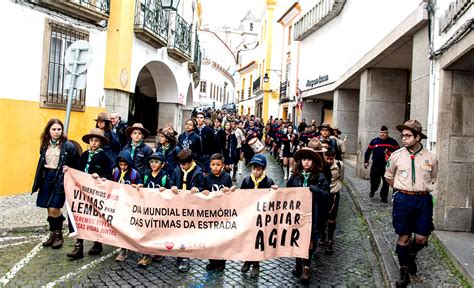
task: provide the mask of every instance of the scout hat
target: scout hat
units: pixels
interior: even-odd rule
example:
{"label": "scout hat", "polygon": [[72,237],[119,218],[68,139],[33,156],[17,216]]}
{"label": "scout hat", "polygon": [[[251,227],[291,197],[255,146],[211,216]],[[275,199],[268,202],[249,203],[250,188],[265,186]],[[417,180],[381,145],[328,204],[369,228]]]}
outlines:
{"label": "scout hat", "polygon": [[89,144],[89,140],[94,137],[100,139],[102,145],[106,145],[109,143],[109,139],[108,138],[104,136],[104,132],[99,128],[93,128],[90,132],[90,133],[83,136],[82,139],[85,143]]}
{"label": "scout hat", "polygon": [[175,133],[168,128],[162,128],[164,129],[160,129],[158,132],[161,134],[171,142],[176,143],[177,141]]}
{"label": "scout hat", "polygon": [[163,163],[167,162],[166,161],[166,159],[163,153],[159,152],[156,152],[154,153],[147,158],[148,161],[152,159],[156,159],[162,162]]}
{"label": "scout hat", "polygon": [[125,130],[125,134],[129,136],[133,131],[134,130],[140,130],[142,132],[143,136],[143,138],[147,138],[150,134],[150,132],[145,128],[144,128],[143,124],[139,123],[136,123],[132,125],[134,126],[129,127]]}
{"label": "scout hat", "polygon": [[102,113],[99,113],[96,119],[93,120],[95,121],[102,121],[111,122],[107,113],[105,112],[101,112]]}
{"label": "scout hat", "polygon": [[334,134],[339,135],[341,134],[341,130],[337,127],[334,127],[333,130],[334,130]]}
{"label": "scout hat", "polygon": [[312,158],[316,158],[320,156],[316,153],[322,152],[326,152],[327,150],[325,147],[324,149],[320,140],[316,138],[312,138],[308,144],[308,147],[304,147],[296,151],[294,155],[294,161],[298,161],[308,155]]}
{"label": "scout hat", "polygon": [[334,130],[330,125],[329,123],[325,122],[324,122],[319,126],[318,127],[319,130],[324,129],[328,129],[331,134],[333,134]]}
{"label": "scout hat", "polygon": [[397,124],[396,129],[401,132],[405,129],[411,130],[413,132],[417,134],[419,134],[421,139],[427,139],[427,136],[422,133],[422,127],[421,123],[417,120],[409,120],[402,124],[398,125]]}

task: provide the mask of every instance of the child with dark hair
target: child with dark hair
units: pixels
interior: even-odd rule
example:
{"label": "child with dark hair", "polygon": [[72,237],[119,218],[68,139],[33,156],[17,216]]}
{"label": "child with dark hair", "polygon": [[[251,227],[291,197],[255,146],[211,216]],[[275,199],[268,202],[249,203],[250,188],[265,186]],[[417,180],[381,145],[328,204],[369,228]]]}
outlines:
{"label": "child with dark hair", "polygon": [[[171,180],[171,191],[176,194],[179,192],[179,189],[184,190],[190,190],[192,194],[199,192],[203,190],[204,182],[204,177],[203,173],[201,169],[196,163],[193,159],[192,151],[189,149],[182,149],[177,155],[177,161],[179,165],[174,171]],[[190,268],[190,262],[188,258],[177,257],[178,272],[187,272]]]}
{"label": "child with dark hair", "polygon": [[292,272],[295,276],[299,276],[301,281],[305,284],[309,284],[311,257],[316,247],[316,242],[319,237],[318,229],[322,221],[326,222],[327,199],[329,195],[329,184],[323,172],[323,162],[319,153],[326,151],[315,137],[314,140],[311,140],[307,147],[302,148],[294,154],[295,165],[290,178],[287,183],[287,187],[309,187],[312,194],[312,221],[311,240],[309,250],[308,259],[296,258],[295,264],[295,268]]}
{"label": "child with dark hair", "polygon": [[147,159],[149,156],[153,154],[153,150],[143,140],[150,135],[149,131],[140,123],[136,123],[129,127],[125,131],[126,135],[132,139],[129,142],[122,150],[126,150],[130,153],[132,160],[132,167],[138,171],[142,177],[146,172],[148,170]]}
{"label": "child with dark hair", "polygon": [[[237,188],[232,183],[231,175],[224,171],[223,172],[224,164],[224,158],[222,154],[216,153],[210,157],[210,173],[205,177],[203,194],[207,195],[211,192],[223,191],[225,193],[233,191]],[[218,260],[210,259],[209,262],[205,269],[209,271],[216,270],[220,272],[224,271],[226,262],[226,260]]]}
{"label": "child with dark hair", "polygon": [[[241,184],[241,189],[248,189],[267,188],[278,189],[278,186],[274,184],[273,180],[265,174],[267,163],[265,156],[261,154],[257,154],[252,157],[250,163],[252,171],[250,175],[245,177]],[[260,266],[258,261],[245,261],[241,269],[242,273],[246,273],[252,265],[252,270],[250,274],[250,278],[255,278],[259,276]]]}
{"label": "child with dark hair", "polygon": [[[130,185],[135,188],[139,185],[143,183],[139,172],[132,167],[132,158],[128,150],[124,150],[119,153],[116,159],[117,167],[114,171],[112,175],[113,181],[123,184]],[[123,262],[127,258],[128,250],[124,248],[121,248],[115,260],[118,262]]]}
{"label": "child with dark hair", "polygon": [[[328,205],[329,209],[328,213],[327,230],[327,239],[325,253],[329,255],[333,254],[333,238],[336,225],[336,220],[338,209],[340,197],[339,191],[341,190],[342,186],[342,182],[344,178],[344,166],[342,161],[336,159],[337,155],[336,151],[333,147],[329,147],[327,151],[324,154],[324,161],[329,165],[331,172],[330,192],[330,196]],[[323,240],[325,237],[326,233],[326,221],[320,234],[324,235]]]}

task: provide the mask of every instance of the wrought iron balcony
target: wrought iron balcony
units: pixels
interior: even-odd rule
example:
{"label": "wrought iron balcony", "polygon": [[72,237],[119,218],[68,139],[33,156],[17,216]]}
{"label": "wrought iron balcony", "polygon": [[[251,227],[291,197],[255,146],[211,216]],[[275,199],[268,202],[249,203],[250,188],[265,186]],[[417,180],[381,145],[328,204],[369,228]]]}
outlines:
{"label": "wrought iron balcony", "polygon": [[166,47],[168,42],[169,20],[169,13],[162,8],[159,1],[146,0],[144,1],[136,1],[137,5],[135,19],[135,28],[134,26],[135,35],[140,39],[146,42],[156,48]]}
{"label": "wrought iron balcony", "polygon": [[191,73],[200,73],[201,63],[201,55],[199,38],[198,36],[197,29],[195,29],[195,36],[193,58],[192,60],[188,62],[188,68]]}
{"label": "wrought iron balcony", "polygon": [[261,81],[261,77],[259,77],[253,82],[252,87],[252,89],[254,93],[260,89]]}
{"label": "wrought iron balcony", "polygon": [[288,102],[289,100],[288,90],[289,82],[287,81],[285,81],[280,83],[280,103]]}
{"label": "wrought iron balcony", "polygon": [[60,0],[62,1],[54,0],[27,0],[30,2],[54,9],[64,13],[70,16],[92,23],[96,24],[104,20],[108,20],[110,13],[110,0]]}
{"label": "wrought iron balcony", "polygon": [[182,63],[186,62],[191,60],[191,45],[192,29],[192,25],[188,24],[182,17],[177,14],[175,16],[175,25],[174,30],[171,31],[172,36],[170,38],[168,43],[168,47],[167,51],[169,56],[173,58]]}

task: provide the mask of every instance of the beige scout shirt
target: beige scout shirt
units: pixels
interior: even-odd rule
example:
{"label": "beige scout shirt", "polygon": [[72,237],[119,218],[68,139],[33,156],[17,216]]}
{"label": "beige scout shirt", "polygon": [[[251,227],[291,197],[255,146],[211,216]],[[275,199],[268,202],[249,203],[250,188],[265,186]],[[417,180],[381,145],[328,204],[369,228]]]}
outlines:
{"label": "beige scout shirt", "polygon": [[[342,182],[344,178],[344,166],[342,161],[337,160],[336,159],[330,167],[331,173],[330,193],[336,193],[340,191],[342,187]],[[340,163],[339,165],[336,163]],[[340,169],[339,167],[340,164]]]}
{"label": "beige scout shirt", "polygon": [[46,151],[45,158],[45,163],[44,167],[46,168],[53,169],[57,169],[58,167],[59,160],[60,156],[60,145],[56,145],[54,148],[52,145],[49,145]]}
{"label": "beige scout shirt", "polygon": [[413,184],[412,173],[412,163],[411,154],[407,148],[403,147],[392,153],[387,163],[385,178],[394,180],[394,188],[401,190],[414,191],[418,192],[425,191],[433,191],[433,184],[436,179],[438,171],[438,162],[435,155],[431,153],[425,148],[416,154],[414,159],[415,163],[415,181]]}

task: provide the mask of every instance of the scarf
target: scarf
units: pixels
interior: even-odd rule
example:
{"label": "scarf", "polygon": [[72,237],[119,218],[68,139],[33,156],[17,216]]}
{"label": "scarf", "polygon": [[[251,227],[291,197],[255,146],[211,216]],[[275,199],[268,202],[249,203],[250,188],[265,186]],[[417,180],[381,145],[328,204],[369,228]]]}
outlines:
{"label": "scarf", "polygon": [[188,173],[192,171],[196,166],[196,165],[195,161],[193,161],[189,169],[185,170],[181,169],[183,172],[184,173],[183,177],[183,181],[182,190],[187,190],[187,177]]}
{"label": "scarf", "polygon": [[163,145],[161,145],[161,150],[164,156],[168,156],[167,155],[166,153],[170,146],[169,142],[168,145],[166,147]]}
{"label": "scarf", "polygon": [[131,158],[133,159],[134,157],[135,149],[142,144],[143,140],[141,140],[138,142],[139,143],[135,145],[133,142],[132,140],[131,142]]}
{"label": "scarf", "polygon": [[97,154],[101,151],[103,150],[100,148],[95,151],[89,150],[87,163],[86,164],[84,172],[87,173],[89,173],[89,169],[90,163],[92,160],[93,156]]}
{"label": "scarf", "polygon": [[261,176],[257,180],[254,175],[254,174],[249,175],[251,176],[251,180],[252,180],[254,184],[254,188],[258,188],[259,185],[262,180],[263,182],[263,180],[266,176],[266,175],[264,171]]}
{"label": "scarf", "polygon": [[124,179],[127,172],[128,171],[121,171],[120,177],[118,181],[118,183],[124,184],[125,179]]}
{"label": "scarf", "polygon": [[409,150],[407,151],[409,151],[411,155],[410,156],[411,161],[412,179],[412,185],[414,185],[416,181],[415,164],[415,155],[420,152],[423,148],[423,146],[420,142],[420,147],[416,151],[412,152]]}
{"label": "scarf", "polygon": [[303,170],[302,173],[303,178],[304,176],[303,187],[307,187],[308,185],[308,181],[311,175],[311,172],[307,172]]}
{"label": "scarf", "polygon": [[59,138],[58,140],[54,140],[52,139],[51,138],[50,143],[53,149],[54,148],[59,144]]}

